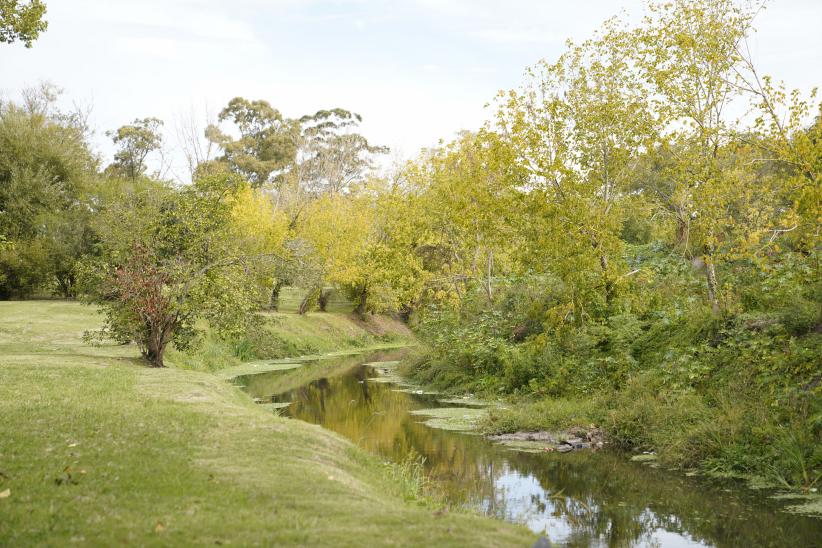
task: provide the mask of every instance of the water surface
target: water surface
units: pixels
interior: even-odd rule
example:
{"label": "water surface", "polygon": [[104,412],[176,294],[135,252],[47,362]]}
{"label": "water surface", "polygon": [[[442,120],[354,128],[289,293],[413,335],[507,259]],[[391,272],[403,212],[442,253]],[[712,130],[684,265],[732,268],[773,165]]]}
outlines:
{"label": "water surface", "polygon": [[[427,470],[452,504],[466,506],[489,516],[525,524],[536,533],[545,533],[554,543],[563,546],[646,546],[679,547],[693,546],[802,547],[822,546],[822,520],[779,511],[780,504],[733,481],[706,480],[627,461],[624,455],[583,451],[566,454],[515,452],[471,434],[434,429],[422,424],[426,417],[409,414],[413,410],[441,406],[433,397],[399,391],[396,385],[373,382],[377,374],[374,368],[364,364],[375,357],[340,364],[341,369],[283,393],[272,393],[281,383],[283,374],[277,372],[246,377],[240,381],[251,395],[269,402],[291,402],[285,411],[295,418],[317,424],[341,434],[370,451],[397,462],[414,453],[424,456]],[[333,369],[325,365],[324,374]]]}

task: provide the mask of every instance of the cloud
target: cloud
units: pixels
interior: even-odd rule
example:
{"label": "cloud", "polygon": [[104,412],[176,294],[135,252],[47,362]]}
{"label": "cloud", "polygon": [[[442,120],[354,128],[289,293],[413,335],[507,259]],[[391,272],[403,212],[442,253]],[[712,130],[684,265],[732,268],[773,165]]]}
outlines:
{"label": "cloud", "polygon": [[565,42],[565,37],[556,32],[548,30],[504,28],[486,28],[470,32],[470,35],[487,41],[503,44],[554,44]]}
{"label": "cloud", "polygon": [[[476,129],[488,114],[482,107],[499,90],[518,86],[523,69],[541,58],[556,58],[566,37],[584,38],[623,6],[635,13],[644,0],[589,0],[575,4],[541,0],[412,0],[176,0],[50,0],[48,29],[31,50],[10,46],[0,48],[1,84],[9,94],[46,79],[66,89],[69,100],[85,102],[94,97],[93,123],[99,128],[97,146],[110,158],[112,146],[101,134],[137,117],[157,116],[166,120],[167,142],[174,143],[173,119],[182,111],[206,103],[218,112],[234,95],[267,99],[287,115],[296,116],[328,106],[342,106],[364,115],[363,131],[370,140],[412,153],[462,129]],[[812,0],[776,3],[762,15],[755,45],[769,72],[786,79],[789,85],[818,84],[818,75],[806,68],[820,65],[822,41],[814,23],[822,17],[822,3]]]}

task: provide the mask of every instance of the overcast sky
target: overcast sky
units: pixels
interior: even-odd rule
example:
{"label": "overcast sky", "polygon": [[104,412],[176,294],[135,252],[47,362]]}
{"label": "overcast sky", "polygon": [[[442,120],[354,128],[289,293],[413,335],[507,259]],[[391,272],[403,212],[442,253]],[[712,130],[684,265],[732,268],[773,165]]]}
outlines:
{"label": "overcast sky", "polygon": [[[363,133],[376,144],[385,144],[409,157],[462,129],[476,129],[486,117],[484,106],[500,90],[518,86],[524,69],[541,58],[556,59],[567,38],[585,39],[608,17],[625,8],[634,18],[642,14],[642,0],[405,0],[47,0],[49,28],[29,51],[20,45],[0,45],[0,94],[14,98],[22,88],[46,80],[64,89],[69,100],[93,106],[91,121],[97,132],[95,144],[105,158],[112,154],[103,133],[140,117],[155,116],[167,121],[167,143],[174,148],[174,118],[192,109],[218,111],[234,96],[267,100],[287,116],[297,116],[330,107],[342,107],[364,115]],[[762,71],[786,80],[789,86],[808,89],[822,82],[822,0],[774,0],[757,21],[758,31],[751,44]],[[184,172],[179,158],[175,172]]]}

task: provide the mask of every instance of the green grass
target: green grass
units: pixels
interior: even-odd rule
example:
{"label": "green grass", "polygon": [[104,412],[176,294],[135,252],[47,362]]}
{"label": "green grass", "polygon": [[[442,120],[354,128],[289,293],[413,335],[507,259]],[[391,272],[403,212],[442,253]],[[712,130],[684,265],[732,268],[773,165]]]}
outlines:
{"label": "green grass", "polygon": [[574,399],[552,398],[526,402],[521,402],[490,409],[489,417],[484,426],[484,430],[493,433],[504,433],[520,431],[536,431],[545,430],[562,431],[574,426],[585,428],[592,424],[598,424],[601,419],[603,402],[593,399]]}
{"label": "green grass", "polygon": [[167,351],[166,358],[167,362],[177,368],[212,372],[239,366],[246,361],[260,361],[360,351],[413,344],[417,341],[408,328],[400,322],[383,316],[368,316],[363,321],[349,313],[331,312],[313,312],[303,315],[279,312],[261,313],[264,328],[251,338],[238,341],[226,341],[218,338],[209,332],[206,325],[202,325],[204,335],[195,347],[186,352],[180,352],[172,348]]}
{"label": "green grass", "polygon": [[447,545],[510,546],[533,543],[533,535],[520,527],[467,514],[434,512],[421,501],[406,501],[409,489],[391,480],[391,469],[337,435],[298,421],[280,418],[254,405],[246,395],[212,374],[171,368],[156,371],[145,367],[132,346],[87,347],[80,341],[83,330],[96,327],[100,320],[94,309],[77,304],[51,301],[0,303],[0,493],[10,492],[0,500],[0,546],[54,545],[212,545],[217,544],[358,546],[364,544],[434,546]]}
{"label": "green grass", "polygon": [[[281,289],[278,309],[280,312],[291,313],[297,312],[299,306],[306,294],[306,290],[295,287],[284,287]],[[354,308],[353,303],[346,297],[344,293],[336,289],[330,288],[324,290],[332,292],[327,307],[327,312],[346,313],[350,313]]]}

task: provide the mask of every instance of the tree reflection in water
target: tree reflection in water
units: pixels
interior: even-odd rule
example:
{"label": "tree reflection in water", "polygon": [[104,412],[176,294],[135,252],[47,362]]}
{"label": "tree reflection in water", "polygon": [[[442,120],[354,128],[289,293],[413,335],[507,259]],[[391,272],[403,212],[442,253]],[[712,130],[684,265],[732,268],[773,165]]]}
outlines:
{"label": "tree reflection in water", "polygon": [[[368,450],[399,462],[412,451],[425,457],[428,472],[439,485],[451,504],[470,507],[490,516],[527,524],[533,531],[546,532],[553,541],[569,546],[822,546],[822,520],[779,512],[777,503],[732,482],[706,481],[626,461],[625,456],[607,453],[578,452],[562,455],[553,453],[535,454],[513,452],[492,444],[480,436],[430,428],[409,411],[439,406],[433,398],[398,391],[394,385],[373,382],[374,369],[354,363],[343,362],[340,374],[307,380],[303,386],[272,396],[271,387],[283,386],[283,373],[260,374],[245,380],[246,388],[253,396],[292,403],[287,410],[291,416],[336,431]],[[334,372],[327,365],[321,373]]]}

